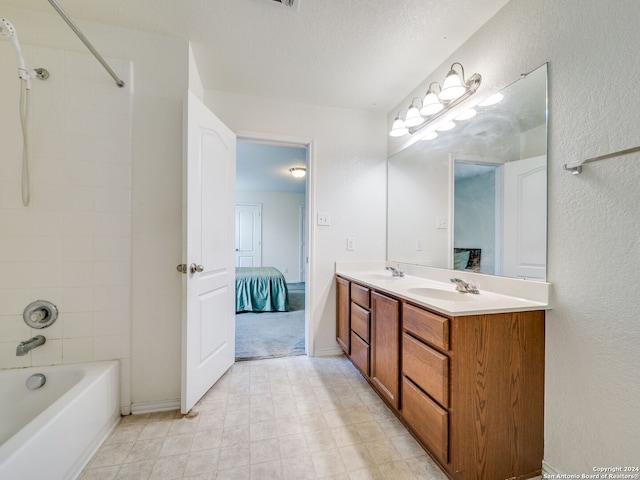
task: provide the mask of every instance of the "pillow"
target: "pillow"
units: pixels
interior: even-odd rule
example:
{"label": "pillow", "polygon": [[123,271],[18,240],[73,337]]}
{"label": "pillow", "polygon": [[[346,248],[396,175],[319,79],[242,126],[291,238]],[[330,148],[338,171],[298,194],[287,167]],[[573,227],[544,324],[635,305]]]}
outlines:
{"label": "pillow", "polygon": [[469,259],[470,251],[463,251],[454,253],[454,270],[462,270],[466,269]]}

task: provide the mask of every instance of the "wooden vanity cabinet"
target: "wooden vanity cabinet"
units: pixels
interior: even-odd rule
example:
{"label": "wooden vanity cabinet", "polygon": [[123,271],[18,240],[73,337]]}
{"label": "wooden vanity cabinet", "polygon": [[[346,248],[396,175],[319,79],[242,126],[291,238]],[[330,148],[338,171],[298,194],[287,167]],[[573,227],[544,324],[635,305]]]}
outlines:
{"label": "wooden vanity cabinet", "polygon": [[338,343],[347,333],[343,319],[348,318],[350,351],[349,357],[448,476],[456,480],[499,480],[526,479],[540,475],[543,454],[544,396],[544,359],[545,311],[536,311],[460,316],[448,316],[411,303],[401,297],[393,297],[366,286],[338,278],[338,325]]}
{"label": "wooden vanity cabinet", "polygon": [[543,455],[544,341],[544,311],[446,317],[407,303],[403,303],[402,369],[401,414],[404,422],[452,479],[526,479],[540,474]]}
{"label": "wooden vanity cabinet", "polygon": [[353,363],[388,403],[395,409],[399,409],[400,375],[400,303],[397,299],[372,291],[367,287],[337,276],[337,341]]}
{"label": "wooden vanity cabinet", "polygon": [[336,341],[348,357],[351,353],[350,340],[351,336],[350,313],[350,282],[342,277],[336,277],[336,290],[337,294],[336,313]]}
{"label": "wooden vanity cabinet", "polygon": [[399,410],[400,352],[400,302],[394,298],[374,292],[371,296],[372,300],[371,367],[371,381],[374,386],[392,407]]}

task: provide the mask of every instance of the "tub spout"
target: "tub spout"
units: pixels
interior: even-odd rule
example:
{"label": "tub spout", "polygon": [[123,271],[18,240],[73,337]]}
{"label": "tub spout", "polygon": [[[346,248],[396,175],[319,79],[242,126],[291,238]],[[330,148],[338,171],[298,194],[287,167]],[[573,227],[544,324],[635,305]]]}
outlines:
{"label": "tub spout", "polygon": [[30,339],[22,342],[21,341],[16,350],[16,356],[24,356],[30,351],[39,346],[43,345],[46,341],[45,337],[41,335],[38,335]]}

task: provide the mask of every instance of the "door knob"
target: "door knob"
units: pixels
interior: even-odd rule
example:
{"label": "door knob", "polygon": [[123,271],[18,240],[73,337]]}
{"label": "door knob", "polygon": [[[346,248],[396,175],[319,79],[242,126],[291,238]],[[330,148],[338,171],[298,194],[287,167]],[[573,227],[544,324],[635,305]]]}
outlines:
{"label": "door knob", "polygon": [[194,263],[193,262],[190,266],[190,272],[193,274],[197,272],[201,272],[204,270],[204,266],[202,265],[197,265]]}

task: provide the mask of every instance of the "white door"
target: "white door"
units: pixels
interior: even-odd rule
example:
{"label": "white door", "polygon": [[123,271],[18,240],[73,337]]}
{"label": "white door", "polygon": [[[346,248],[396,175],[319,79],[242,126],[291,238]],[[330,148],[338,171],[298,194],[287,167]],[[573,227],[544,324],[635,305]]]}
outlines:
{"label": "white door", "polygon": [[236,141],[235,134],[224,125],[192,92],[187,91],[184,104],[184,139],[185,151],[183,165],[183,259],[186,272],[183,276],[182,364],[181,412],[186,414],[235,361],[235,303],[234,224]]}
{"label": "white door", "polygon": [[546,202],[547,194],[546,155],[518,161],[504,163],[504,186],[503,257],[503,276],[544,280],[546,276],[546,214],[547,206]]}
{"label": "white door", "polygon": [[299,259],[300,263],[299,274],[299,282],[306,282],[306,267],[308,258],[307,253],[308,238],[307,217],[307,211],[306,206],[299,206],[299,230],[300,246]]}
{"label": "white door", "polygon": [[261,204],[236,204],[235,223],[235,237],[236,241],[235,258],[235,267],[262,267],[261,252]]}

